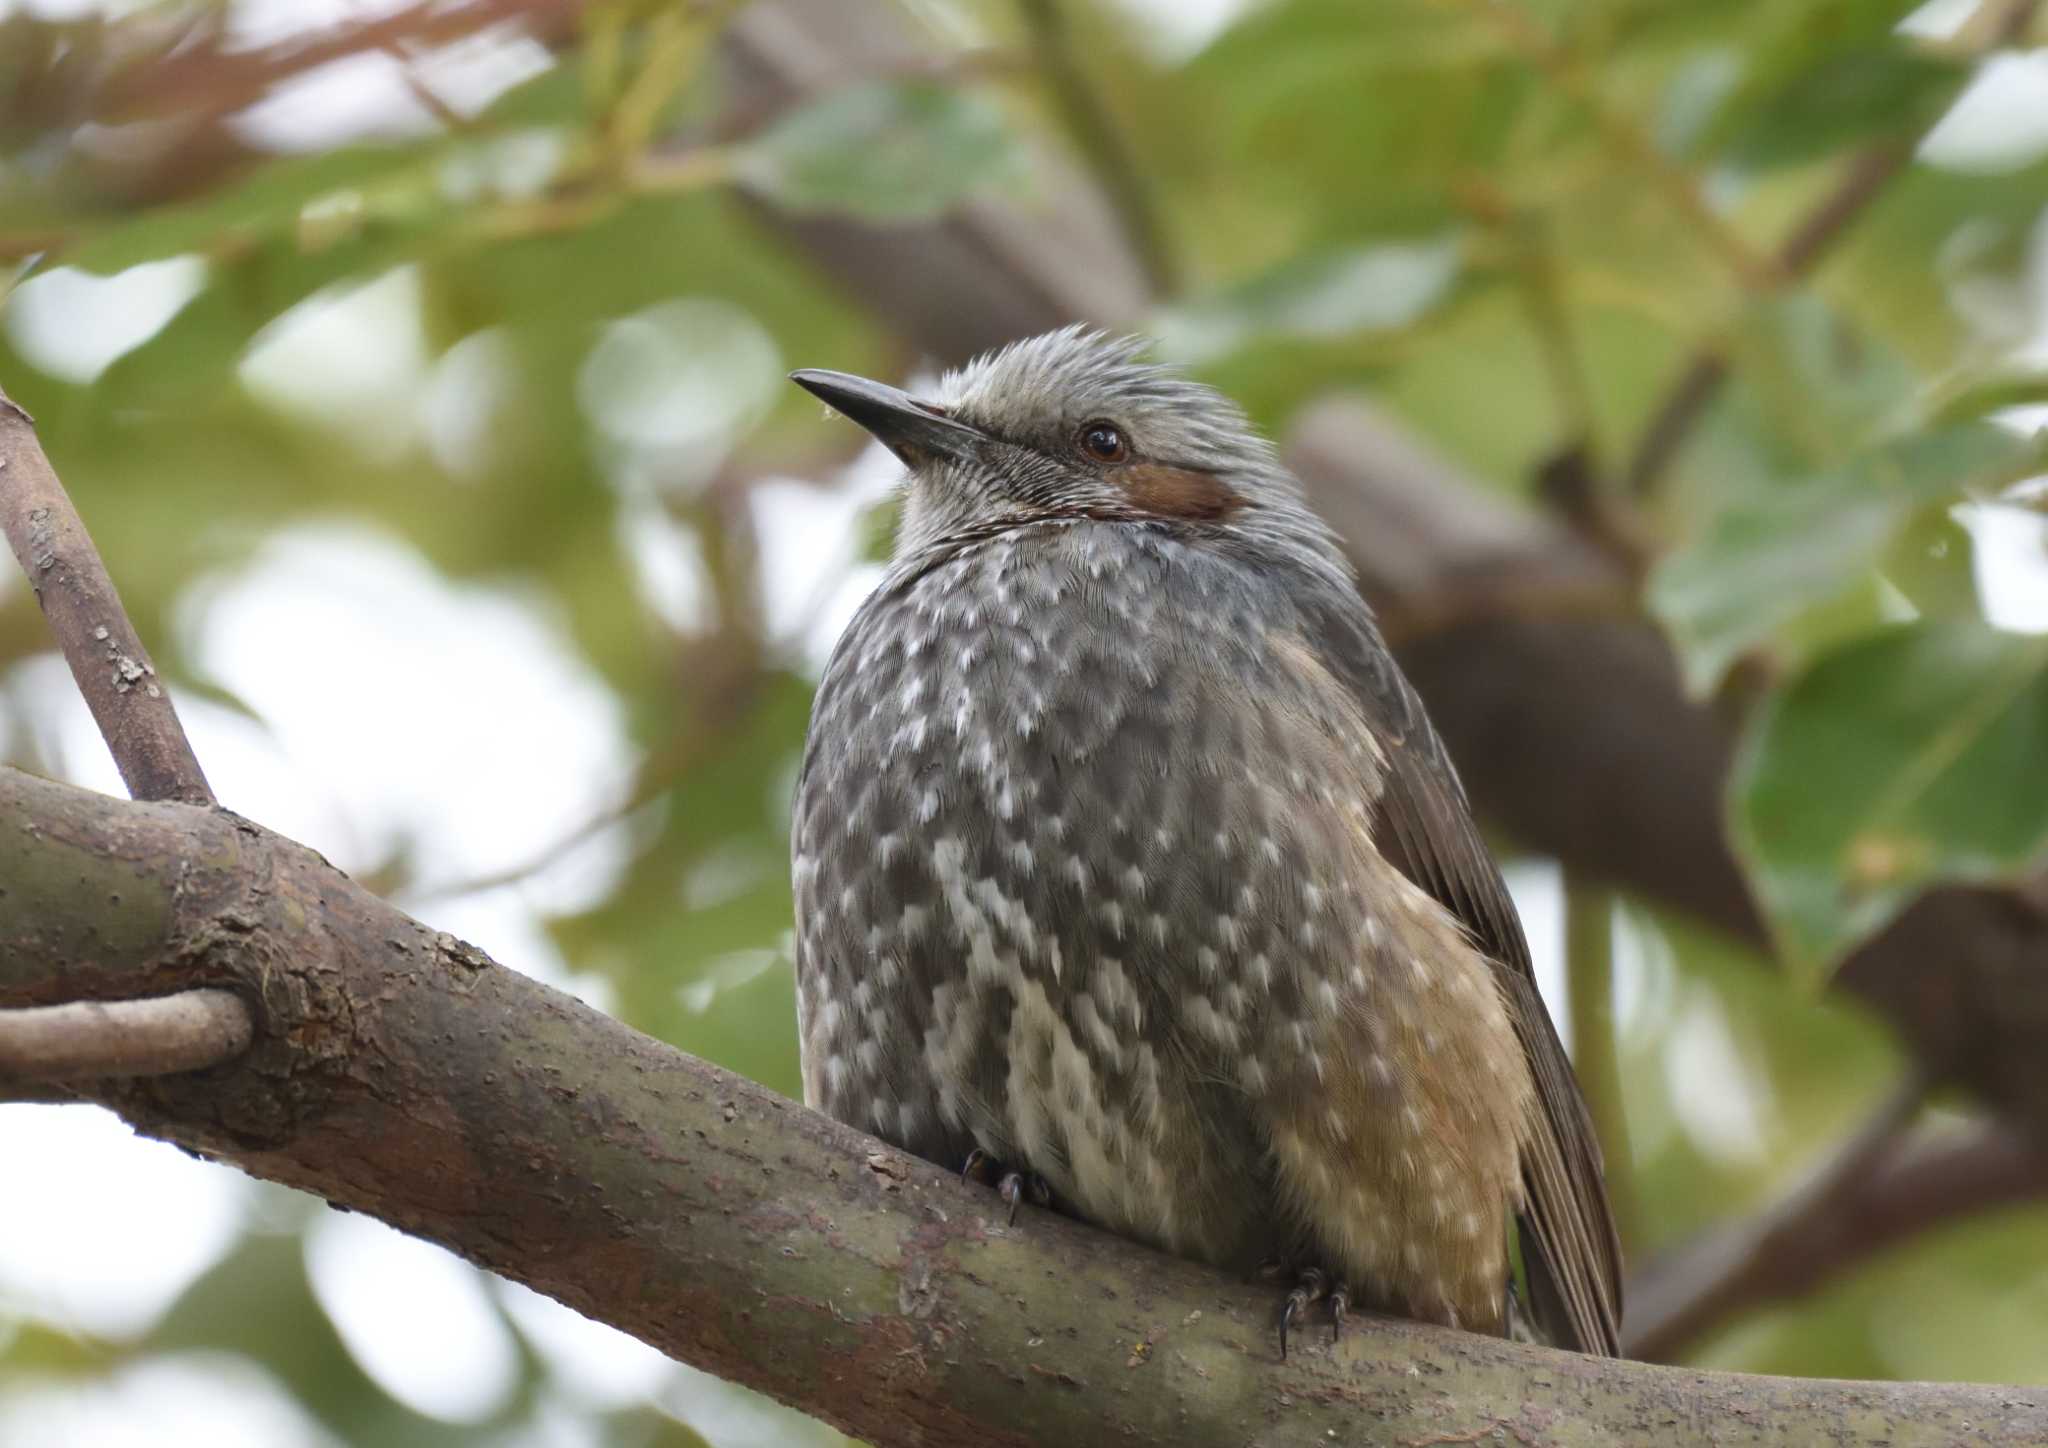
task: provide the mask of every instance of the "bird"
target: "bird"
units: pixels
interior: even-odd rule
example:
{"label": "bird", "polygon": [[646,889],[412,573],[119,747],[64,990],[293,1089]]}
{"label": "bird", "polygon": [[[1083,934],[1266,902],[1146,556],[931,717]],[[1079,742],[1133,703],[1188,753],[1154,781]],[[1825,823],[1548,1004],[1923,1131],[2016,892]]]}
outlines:
{"label": "bird", "polygon": [[791,838],[799,1054],[805,1103],[908,1152],[999,1186],[1013,1222],[1019,1201],[1048,1205],[1108,1231],[1241,1274],[1289,1274],[1278,1341],[1325,1303],[1334,1334],[1354,1308],[1603,1355],[1618,1354],[1621,1258],[1590,1115],[1537,986],[1521,923],[1446,750],[1390,652],[1335,538],[1270,445],[1227,396],[1150,357],[1145,340],[1075,326],[1014,342],[948,373],[923,397],[840,371],[798,370],[791,379],[886,446],[905,467],[894,557],[833,648],[816,692],[793,803]]}

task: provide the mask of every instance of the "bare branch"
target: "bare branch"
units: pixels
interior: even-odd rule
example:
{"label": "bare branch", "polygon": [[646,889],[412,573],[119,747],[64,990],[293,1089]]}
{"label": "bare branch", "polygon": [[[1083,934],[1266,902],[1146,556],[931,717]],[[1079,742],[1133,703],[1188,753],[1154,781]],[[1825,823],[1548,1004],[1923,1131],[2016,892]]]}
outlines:
{"label": "bare branch", "polygon": [[36,438],[32,417],[0,392],[0,525],[27,574],[65,658],[131,794],[138,799],[211,803],[214,798],[147,652],[125,612],[98,553]]}
{"label": "bare branch", "polygon": [[167,996],[112,1002],[81,1002],[0,1012],[0,1085],[20,1081],[47,1083],[107,1077],[143,1077],[203,1069],[231,1059],[247,1049],[253,1033],[249,1012],[240,997],[222,989],[194,989]]}
{"label": "bare branch", "polygon": [[[147,1132],[430,1238],[710,1372],[758,1388],[875,1443],[1211,1445],[1501,1441],[1585,1445],[2004,1444],[2048,1437],[2048,1390],[1974,1385],[1843,1383],[1708,1373],[1581,1356],[1397,1321],[1363,1318],[1335,1348],[1321,1334],[1281,1362],[1274,1347],[1275,1294],[1035,1210],[1008,1228],[995,1195],[660,1044],[407,918],[301,848],[219,811],[121,801],[0,769],[0,893],[45,907],[0,915],[0,1000],[85,980],[107,995],[232,983],[262,999],[268,1028],[243,1057],[213,1073],[79,1087]],[[68,912],[90,906],[94,931],[78,931]]]}

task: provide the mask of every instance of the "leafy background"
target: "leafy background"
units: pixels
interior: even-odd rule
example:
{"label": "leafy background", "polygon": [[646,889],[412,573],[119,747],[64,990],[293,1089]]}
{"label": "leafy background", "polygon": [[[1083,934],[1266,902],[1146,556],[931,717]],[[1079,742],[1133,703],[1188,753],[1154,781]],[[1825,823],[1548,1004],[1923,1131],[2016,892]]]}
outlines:
{"label": "leafy background", "polygon": [[[1162,291],[1144,327],[1274,430],[1330,391],[1366,393],[1504,496],[1536,509],[1536,465],[1575,440],[1609,473],[1634,454],[1671,377],[1709,340],[1730,374],[1674,458],[1615,504],[1643,537],[1641,607],[1668,632],[1690,685],[1743,720],[1728,816],[1777,946],[1769,959],[1637,901],[1593,895],[1612,956],[1565,961],[1559,871],[1502,841],[1559,1018],[1604,1029],[1595,1092],[1634,1259],[1774,1200],[1881,1098],[1902,1070],[1896,1043],[1824,984],[1834,962],[1934,880],[2016,878],[2048,850],[2048,544],[2029,429],[2048,384],[2048,50],[2030,7],[1867,0],[1382,0],[902,1],[896,13],[930,48],[919,67],[832,78],[749,114],[717,47],[744,4],[479,0],[493,24],[439,27],[433,7],[282,0],[162,5],[0,2],[0,381],[31,410],[166,676],[223,802],[311,845],[420,915],[686,1049],[795,1094],[786,809],[813,678],[886,547],[890,466],[780,379],[798,364],[917,377],[925,359],[764,220],[770,212],[911,226],[991,201],[1056,215],[1069,162],[1104,177]],[[134,1139],[110,1116],[0,1105],[0,1443],[748,1444],[830,1442],[834,1435],[380,1227]],[[2048,1381],[2048,1211],[2024,1205],[1931,1232],[1800,1302],[1741,1313],[1686,1350],[1698,1364],[1786,1373]],[[119,792],[21,579],[0,570],[0,758]],[[1820,268],[1780,276],[1769,248],[1846,164],[1871,157],[1890,169]],[[1572,985],[1610,1009],[1564,1010]]]}

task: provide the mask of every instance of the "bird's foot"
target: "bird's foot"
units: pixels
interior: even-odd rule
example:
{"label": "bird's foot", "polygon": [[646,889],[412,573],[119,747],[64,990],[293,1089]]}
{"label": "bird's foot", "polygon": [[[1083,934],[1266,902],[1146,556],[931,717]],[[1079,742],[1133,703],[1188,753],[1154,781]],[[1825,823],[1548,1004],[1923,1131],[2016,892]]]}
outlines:
{"label": "bird's foot", "polygon": [[1341,1282],[1332,1284],[1327,1274],[1316,1267],[1301,1269],[1294,1287],[1288,1294],[1281,1313],[1279,1339],[1281,1358],[1286,1358],[1289,1329],[1299,1320],[1303,1319],[1311,1304],[1328,1299],[1333,1343],[1340,1340],[1343,1325],[1348,1315],[1351,1300],[1348,1286]]}
{"label": "bird's foot", "polygon": [[1027,1173],[1010,1170],[977,1146],[970,1152],[961,1173],[963,1179],[994,1186],[1008,1208],[1006,1223],[1014,1226],[1019,1203],[1028,1199],[1037,1207],[1050,1207],[1052,1203],[1051,1187],[1042,1176],[1034,1172]]}

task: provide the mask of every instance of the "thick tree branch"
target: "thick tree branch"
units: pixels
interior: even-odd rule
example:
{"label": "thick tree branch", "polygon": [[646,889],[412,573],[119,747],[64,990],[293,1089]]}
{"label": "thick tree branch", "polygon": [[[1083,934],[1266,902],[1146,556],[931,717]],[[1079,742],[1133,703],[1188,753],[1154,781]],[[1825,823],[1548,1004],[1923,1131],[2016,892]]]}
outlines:
{"label": "thick tree branch", "polygon": [[233,1058],[248,1047],[253,1033],[249,1012],[239,997],[225,990],[199,989],[158,997],[116,1002],[84,1002],[0,1011],[0,1089],[14,1082],[54,1082],[106,1077],[141,1077],[203,1069]]}
{"label": "thick tree branch", "polygon": [[220,811],[122,801],[0,769],[0,897],[19,907],[0,912],[0,1001],[35,1002],[56,990],[130,997],[166,989],[231,986],[261,1003],[262,1029],[248,1054],[212,1073],[82,1087],[147,1132],[421,1234],[720,1376],[758,1388],[877,1443],[1270,1445],[1501,1440],[1531,1445],[2002,1444],[2048,1436],[2048,1391],[2000,1387],[1805,1381],[1709,1373],[1583,1357],[1392,1321],[1363,1320],[1338,1348],[1318,1339],[1281,1363],[1273,1346],[1275,1295],[1034,1210],[1006,1229],[992,1195],[635,1032],[394,911],[303,849]]}

